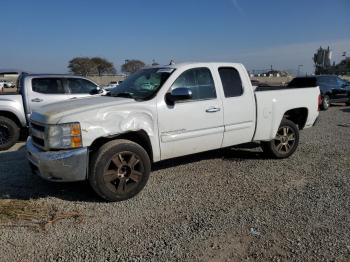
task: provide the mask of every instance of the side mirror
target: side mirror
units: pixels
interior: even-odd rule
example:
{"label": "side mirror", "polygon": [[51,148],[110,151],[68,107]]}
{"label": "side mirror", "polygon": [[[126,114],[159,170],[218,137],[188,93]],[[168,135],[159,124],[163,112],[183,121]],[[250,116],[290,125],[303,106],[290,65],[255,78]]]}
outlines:
{"label": "side mirror", "polygon": [[97,88],[91,90],[89,93],[91,95],[95,95],[100,94],[104,92],[104,90],[99,87],[95,87]]}
{"label": "side mirror", "polygon": [[166,94],[165,99],[167,104],[170,105],[174,105],[176,101],[178,101],[190,99],[192,98],[192,90],[188,88],[184,87],[180,87],[175,89],[174,89],[169,93]]}

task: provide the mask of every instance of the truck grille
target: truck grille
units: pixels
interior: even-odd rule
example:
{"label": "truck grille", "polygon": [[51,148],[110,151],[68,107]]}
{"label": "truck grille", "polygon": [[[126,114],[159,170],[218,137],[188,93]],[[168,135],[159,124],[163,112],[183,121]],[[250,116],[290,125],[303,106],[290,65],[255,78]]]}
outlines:
{"label": "truck grille", "polygon": [[37,123],[35,123],[31,121],[30,124],[30,134],[32,138],[33,144],[38,147],[44,149],[45,147],[45,126],[41,124]]}

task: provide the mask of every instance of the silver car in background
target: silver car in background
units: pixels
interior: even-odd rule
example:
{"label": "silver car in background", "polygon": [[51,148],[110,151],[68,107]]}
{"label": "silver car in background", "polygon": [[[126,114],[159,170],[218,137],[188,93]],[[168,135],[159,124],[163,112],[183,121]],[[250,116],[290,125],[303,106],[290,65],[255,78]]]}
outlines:
{"label": "silver car in background", "polygon": [[98,85],[90,80],[80,76],[64,75],[38,74],[34,74],[20,73],[18,77],[16,87],[8,89],[0,88],[0,151],[8,149],[16,143],[20,136],[20,131],[28,127],[28,120],[32,112],[36,111],[41,107],[45,105],[65,100],[85,97],[102,94],[106,92],[98,87]]}

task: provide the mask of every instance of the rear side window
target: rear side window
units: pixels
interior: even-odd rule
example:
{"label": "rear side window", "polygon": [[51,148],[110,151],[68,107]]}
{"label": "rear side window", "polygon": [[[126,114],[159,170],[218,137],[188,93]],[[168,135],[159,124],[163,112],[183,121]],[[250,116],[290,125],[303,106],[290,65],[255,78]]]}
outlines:
{"label": "rear side window", "polygon": [[216,98],[216,92],[214,82],[210,70],[207,68],[197,68],[193,69],[190,69],[181,74],[174,83],[172,89],[178,88],[180,87],[184,87],[188,88],[192,90],[192,100],[199,100],[212,99]]}
{"label": "rear side window", "polygon": [[57,78],[36,78],[32,79],[32,88],[34,92],[45,94],[65,94],[65,90],[62,83],[61,79]]}
{"label": "rear side window", "polygon": [[224,68],[219,68],[219,73],[222,83],[224,91],[225,96],[226,98],[231,97],[235,97],[240,96],[243,94],[243,90],[242,83],[239,73],[235,68],[229,67],[222,67]]}
{"label": "rear side window", "polygon": [[93,83],[89,81],[84,79],[74,78],[71,78],[67,79],[68,88],[69,88],[71,94],[88,94],[92,92],[90,91],[96,90],[97,86]]}

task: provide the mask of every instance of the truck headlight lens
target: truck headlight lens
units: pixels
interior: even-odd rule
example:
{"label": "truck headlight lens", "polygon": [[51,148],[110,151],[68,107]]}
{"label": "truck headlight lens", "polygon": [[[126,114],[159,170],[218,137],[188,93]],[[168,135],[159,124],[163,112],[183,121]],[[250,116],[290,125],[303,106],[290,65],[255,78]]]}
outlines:
{"label": "truck headlight lens", "polygon": [[67,124],[51,125],[48,127],[47,140],[48,141],[47,146],[51,149],[59,149],[78,148],[82,147],[81,127],[79,123],[69,123]]}

